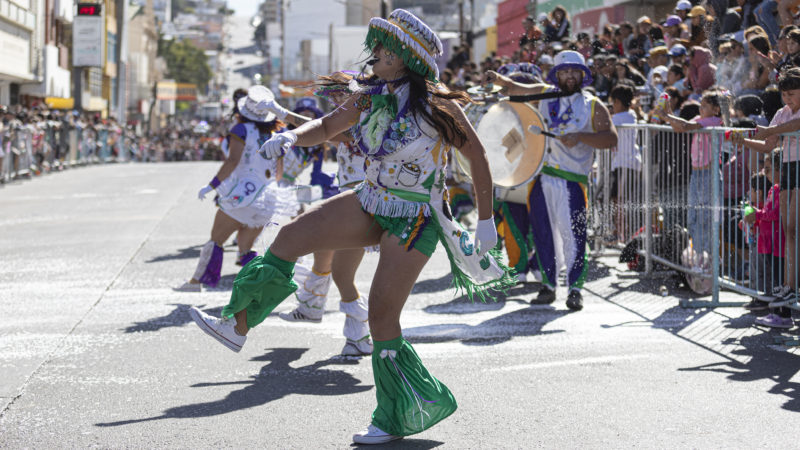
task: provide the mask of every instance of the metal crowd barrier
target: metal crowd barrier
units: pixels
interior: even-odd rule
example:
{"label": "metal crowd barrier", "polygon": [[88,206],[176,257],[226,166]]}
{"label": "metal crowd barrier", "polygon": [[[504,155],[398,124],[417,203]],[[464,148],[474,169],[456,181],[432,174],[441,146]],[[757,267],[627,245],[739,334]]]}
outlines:
{"label": "metal crowd barrier", "polygon": [[56,121],[25,125],[12,123],[0,131],[0,184],[16,179],[22,179],[48,172],[75,166],[98,163],[137,161],[145,161],[146,155],[142,148],[137,144],[135,136],[123,129],[106,127],[88,127]]}
{"label": "metal crowd barrier", "polygon": [[[686,133],[675,133],[670,126],[639,124],[618,127],[619,139],[617,147],[609,151],[597,150],[595,168],[590,185],[592,236],[596,250],[610,247],[620,249],[630,268],[649,274],[659,270],[675,270],[681,272],[694,292],[711,295],[711,301],[689,300],[681,302],[684,307],[735,306],[743,302],[720,302],[720,290],[728,290],[766,301],[774,300],[774,290],[786,286],[797,293],[800,280],[795,262],[800,254],[800,241],[797,237],[800,220],[800,189],[794,190],[794,202],[789,201],[791,189],[787,190],[780,187],[800,185],[800,133],[782,137],[783,149],[769,155],[735,145],[732,136],[738,134],[752,134],[752,129],[708,128]],[[693,160],[691,150],[693,140],[706,148],[707,152]],[[786,307],[800,310],[794,301]],[[753,223],[743,218],[752,213]],[[799,161],[787,165],[782,161]]]}

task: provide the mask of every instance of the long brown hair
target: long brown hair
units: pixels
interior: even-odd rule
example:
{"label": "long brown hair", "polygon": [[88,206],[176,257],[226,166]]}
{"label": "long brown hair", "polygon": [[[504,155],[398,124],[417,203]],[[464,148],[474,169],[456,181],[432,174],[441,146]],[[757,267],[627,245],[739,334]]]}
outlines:
{"label": "long brown hair", "polygon": [[[451,91],[441,84],[436,84],[427,80],[423,76],[408,70],[409,84],[409,111],[416,116],[420,116],[439,133],[446,143],[457,148],[463,145],[467,140],[467,133],[464,127],[449,110],[445,107],[429,100],[429,96],[450,100],[454,100],[460,105],[465,105],[472,102],[471,98],[463,92]],[[430,113],[425,107],[430,106]]]}
{"label": "long brown hair", "polygon": [[[465,143],[467,139],[466,130],[453,114],[443,106],[429,100],[429,95],[448,100],[454,100],[461,106],[471,103],[472,99],[463,92],[451,91],[442,84],[436,84],[428,80],[423,76],[407,69],[407,75],[409,83],[409,110],[412,116],[421,117],[440,134],[448,145],[459,147]],[[345,87],[353,76],[336,71],[332,75],[318,77],[317,85],[323,87],[333,87],[340,86]],[[368,81],[377,81],[377,76],[373,75]],[[425,107],[430,106],[430,111]]]}

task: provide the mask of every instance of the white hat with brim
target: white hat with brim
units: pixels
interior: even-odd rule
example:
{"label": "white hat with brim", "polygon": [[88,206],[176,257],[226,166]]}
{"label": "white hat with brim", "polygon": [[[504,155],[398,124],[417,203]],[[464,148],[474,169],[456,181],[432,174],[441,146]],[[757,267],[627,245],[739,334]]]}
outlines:
{"label": "white hat with brim", "polygon": [[276,119],[276,115],[271,112],[268,108],[268,103],[276,98],[270,89],[264,86],[256,85],[248,89],[248,94],[238,100],[237,107],[240,115],[255,122],[271,122]]}
{"label": "white hat with brim", "polygon": [[554,85],[558,84],[557,76],[556,75],[558,71],[570,68],[580,68],[584,73],[584,78],[581,86],[587,86],[592,83],[593,78],[590,70],[586,65],[584,57],[580,53],[570,50],[568,51],[562,51],[555,56],[554,65],[548,73],[547,79],[546,81]]}

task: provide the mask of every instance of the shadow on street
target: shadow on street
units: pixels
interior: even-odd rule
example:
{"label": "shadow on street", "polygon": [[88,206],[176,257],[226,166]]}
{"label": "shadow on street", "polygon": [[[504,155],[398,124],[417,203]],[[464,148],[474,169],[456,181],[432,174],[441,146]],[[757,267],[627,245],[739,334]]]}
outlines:
{"label": "shadow on street", "polygon": [[[785,396],[790,399],[782,406],[789,411],[800,412],[800,383],[790,381],[800,369],[800,358],[779,346],[775,346],[775,338],[788,336],[778,331],[768,331],[763,334],[739,337],[742,329],[754,327],[754,314],[731,317],[726,316],[724,308],[716,309],[706,308],[702,309],[686,308],[676,305],[660,312],[656,317],[650,317],[647,311],[654,311],[652,302],[673,301],[675,297],[682,299],[691,299],[700,297],[690,290],[679,287],[678,277],[667,280],[641,278],[633,284],[623,286],[623,281],[616,281],[609,284],[615,291],[609,295],[593,294],[639,317],[639,320],[603,325],[603,329],[624,326],[648,326],[666,331],[676,337],[721,357],[724,361],[716,363],[678,369],[682,371],[703,371],[727,374],[729,380],[747,382],[762,380],[772,380],[776,384],[767,392]],[[707,342],[708,330],[685,331],[688,327],[710,313],[727,317],[725,328],[730,331],[719,333],[718,342]],[[653,297],[653,301],[626,301],[624,294],[630,292],[654,293],[661,284],[669,287],[670,300]],[[726,352],[713,346],[732,346],[733,350]]]}
{"label": "shadow on street", "polygon": [[249,380],[194,384],[192,388],[241,387],[228,393],[223,399],[174,407],[166,410],[159,416],[95,424],[100,427],[110,427],[166,419],[185,419],[214,416],[264,405],[292,394],[323,396],[356,394],[372,389],[372,385],[360,385],[361,381],[345,371],[325,368],[331,365],[345,365],[358,364],[358,361],[337,358],[333,358],[293,369],[289,364],[300,359],[308,349],[302,348],[276,348],[250,360],[267,362],[256,375]]}
{"label": "shadow on street", "polygon": [[[144,332],[157,331],[163,328],[172,327],[178,327],[193,322],[188,312],[189,308],[196,305],[188,304],[170,304],[176,307],[166,315],[154,318],[141,322],[136,322],[123,330],[127,333]],[[211,315],[218,317],[221,315],[222,307],[204,308],[205,305],[198,306],[198,308]]]}

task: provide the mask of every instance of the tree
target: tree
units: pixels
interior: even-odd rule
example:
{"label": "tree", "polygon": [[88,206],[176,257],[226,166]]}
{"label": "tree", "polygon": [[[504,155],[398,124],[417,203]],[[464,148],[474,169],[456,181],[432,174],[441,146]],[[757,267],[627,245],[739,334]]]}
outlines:
{"label": "tree", "polygon": [[165,78],[171,78],[180,83],[192,83],[197,85],[199,89],[203,90],[212,77],[211,71],[207,63],[207,58],[203,51],[189,41],[169,41],[160,39],[158,49],[159,56],[163,57],[167,65],[167,73]]}

